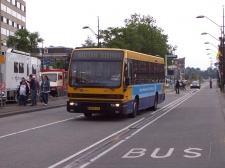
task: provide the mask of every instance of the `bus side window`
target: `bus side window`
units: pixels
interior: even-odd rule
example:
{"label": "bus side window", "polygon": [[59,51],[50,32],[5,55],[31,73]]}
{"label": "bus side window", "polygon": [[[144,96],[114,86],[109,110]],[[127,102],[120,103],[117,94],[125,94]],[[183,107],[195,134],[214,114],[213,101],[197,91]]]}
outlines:
{"label": "bus side window", "polygon": [[133,72],[132,67],[132,63],[128,63],[128,76],[130,80],[129,83],[132,84],[133,84],[133,78],[132,73],[133,75],[132,70]]}

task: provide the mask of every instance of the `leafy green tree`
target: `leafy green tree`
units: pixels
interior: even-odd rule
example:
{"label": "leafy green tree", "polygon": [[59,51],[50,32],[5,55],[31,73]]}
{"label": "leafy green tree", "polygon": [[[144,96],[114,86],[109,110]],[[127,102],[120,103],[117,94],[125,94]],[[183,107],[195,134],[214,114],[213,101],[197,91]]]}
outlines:
{"label": "leafy green tree", "polygon": [[13,48],[18,50],[30,53],[32,53],[34,48],[37,48],[38,44],[38,43],[43,42],[43,39],[39,37],[39,33],[37,32],[32,33],[25,29],[19,29],[12,35],[8,36],[8,38],[6,42],[7,43],[7,47]]}
{"label": "leafy green tree", "polygon": [[51,65],[49,66],[51,66],[55,69],[65,69],[65,60],[57,60],[53,61]]}
{"label": "leafy green tree", "polygon": [[163,34],[163,30],[160,28],[156,26],[156,20],[152,17],[148,15],[149,16],[141,16],[135,13],[135,14],[131,15],[131,19],[126,19],[124,20],[125,26],[123,27],[118,27],[114,28],[110,27],[106,30],[100,30],[100,34],[99,38],[103,41],[101,47],[118,48],[127,49],[143,53],[154,55],[159,55],[163,57],[168,54],[171,54],[173,50],[177,49],[171,45],[167,44],[168,40],[168,35]]}

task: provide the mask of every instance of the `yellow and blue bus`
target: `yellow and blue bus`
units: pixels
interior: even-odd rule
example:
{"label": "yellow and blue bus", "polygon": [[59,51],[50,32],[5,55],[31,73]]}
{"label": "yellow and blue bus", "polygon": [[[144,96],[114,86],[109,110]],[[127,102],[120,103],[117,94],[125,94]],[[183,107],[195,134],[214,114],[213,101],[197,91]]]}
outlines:
{"label": "yellow and blue bus", "polygon": [[124,114],[134,118],[140,110],[149,109],[156,110],[158,104],[163,102],[165,99],[165,78],[164,59],[159,57],[154,56],[123,49],[101,48],[82,48],[73,50],[70,59],[69,65],[68,92],[67,111],[71,113],[84,113],[85,117],[91,117],[94,113],[113,114]]}

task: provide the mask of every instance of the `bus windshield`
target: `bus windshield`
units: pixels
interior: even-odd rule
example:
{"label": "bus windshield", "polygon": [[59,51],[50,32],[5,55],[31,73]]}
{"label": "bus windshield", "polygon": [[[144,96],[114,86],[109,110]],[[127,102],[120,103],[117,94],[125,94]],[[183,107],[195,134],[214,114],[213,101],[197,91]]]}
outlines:
{"label": "bus windshield", "polygon": [[102,87],[117,88],[121,86],[122,62],[123,61],[98,61],[94,60],[84,61],[75,61],[75,60],[71,62],[70,66],[69,81],[69,85],[72,87]]}

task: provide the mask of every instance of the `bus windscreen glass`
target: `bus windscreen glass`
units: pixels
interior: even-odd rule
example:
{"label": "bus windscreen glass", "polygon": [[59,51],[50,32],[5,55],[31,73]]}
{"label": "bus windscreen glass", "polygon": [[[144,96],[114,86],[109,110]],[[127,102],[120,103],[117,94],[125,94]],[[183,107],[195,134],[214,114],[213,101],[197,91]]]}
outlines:
{"label": "bus windscreen glass", "polygon": [[105,87],[116,88],[120,87],[121,83],[122,66],[122,62],[124,54],[122,51],[91,51],[87,50],[89,51],[75,51],[70,65],[69,81],[69,85],[73,87]]}

